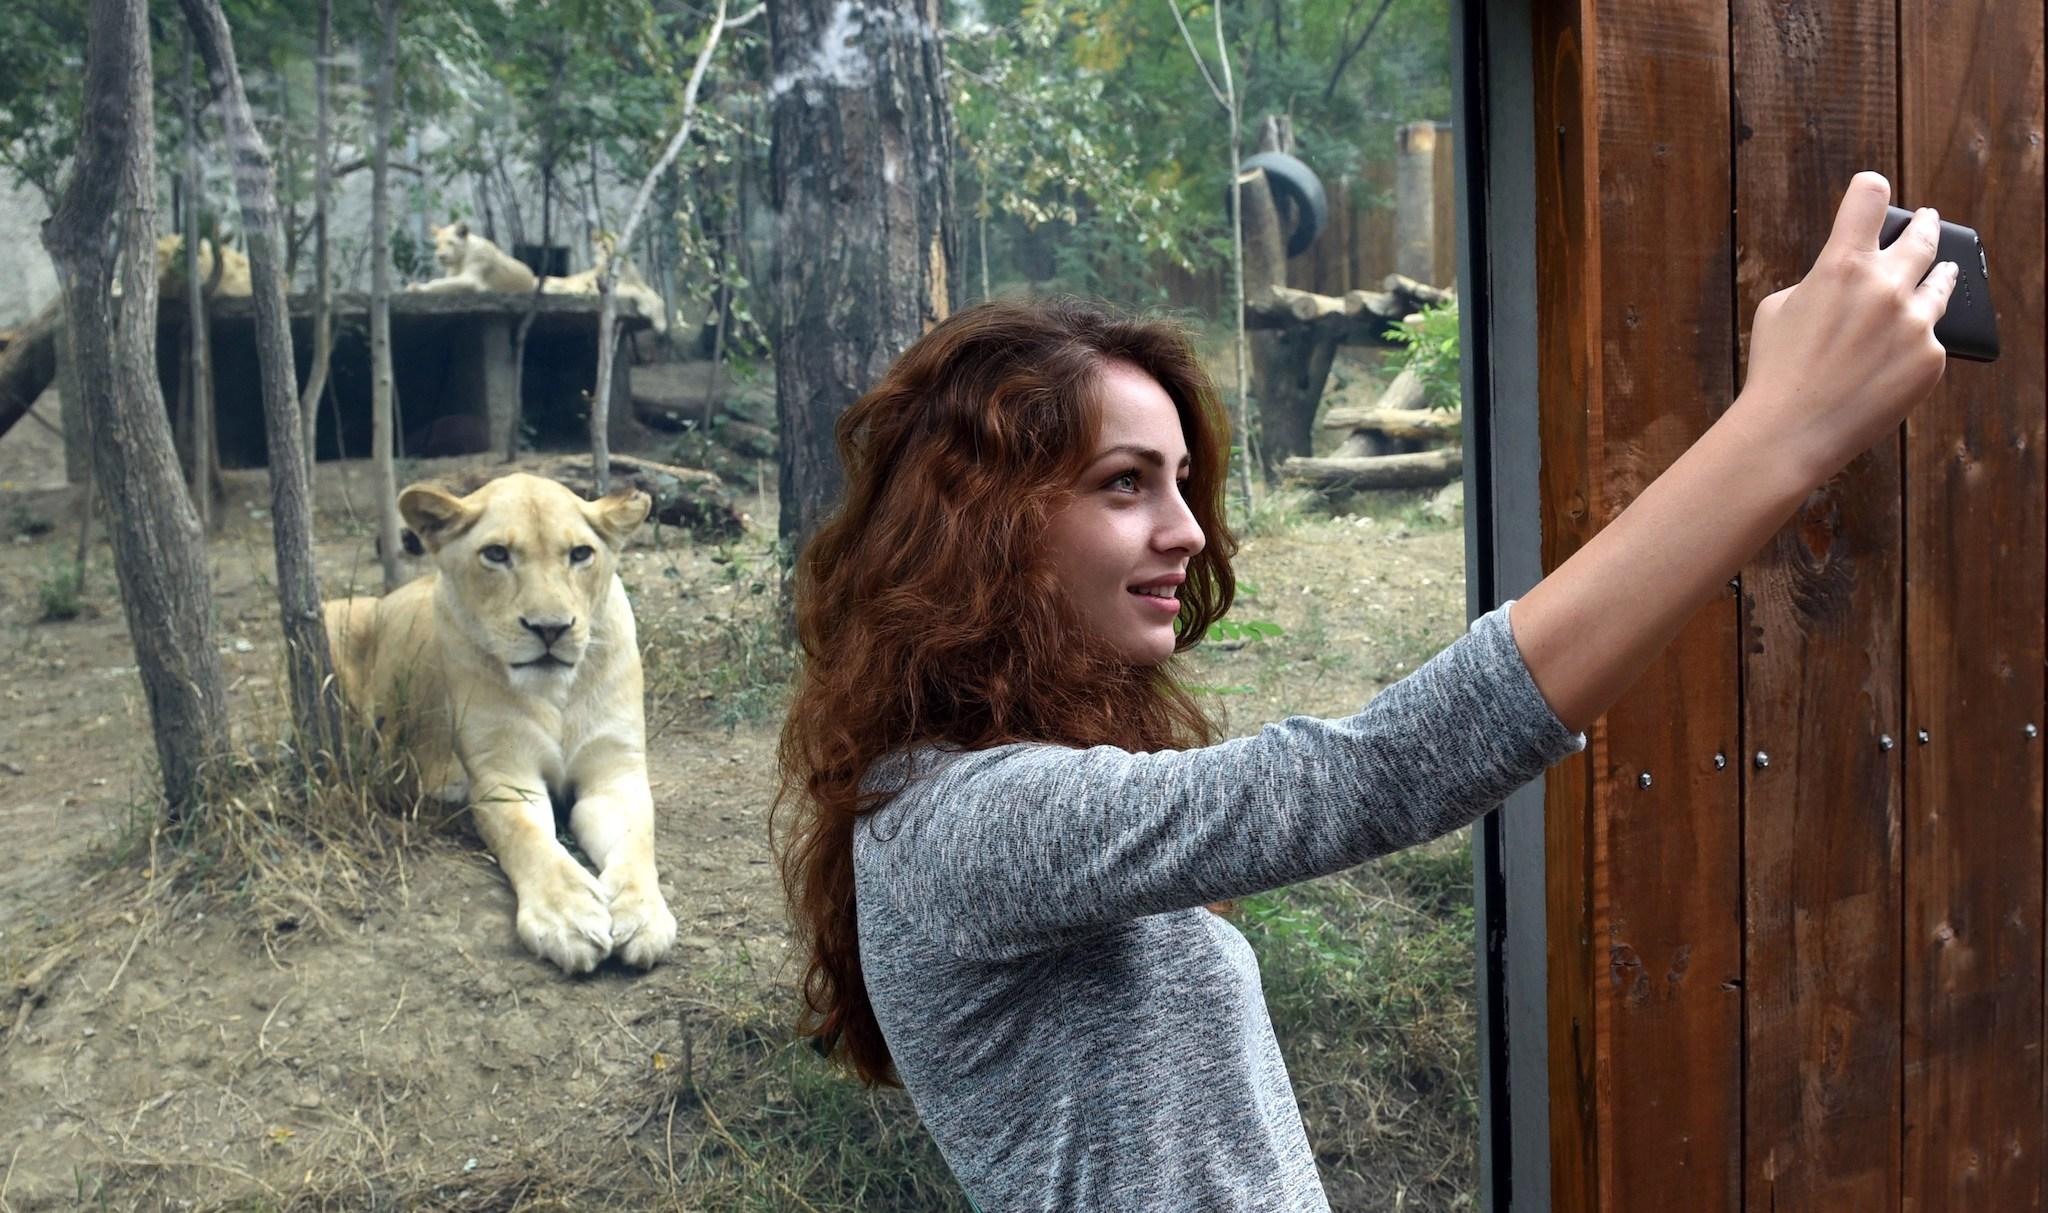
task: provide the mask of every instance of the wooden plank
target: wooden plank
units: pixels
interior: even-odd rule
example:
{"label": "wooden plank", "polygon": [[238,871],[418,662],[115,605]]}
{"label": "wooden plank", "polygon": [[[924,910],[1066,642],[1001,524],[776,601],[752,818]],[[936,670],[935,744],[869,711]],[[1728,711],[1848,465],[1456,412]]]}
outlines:
{"label": "wooden plank", "polygon": [[[1811,497],[1802,511],[1743,571],[1745,790],[1745,1183],[1747,1207],[1759,1210],[1895,1210],[1899,1201],[1899,763],[1904,751],[1879,740],[1900,735],[1901,516],[1898,439],[1884,442]],[[1872,167],[1897,179],[1894,15],[1893,6],[1831,0],[1790,8],[1767,0],[1734,0],[1731,25],[1736,104],[1737,314],[1746,329],[1763,297],[1804,277],[1829,232],[1841,193],[1856,170]],[[1818,49],[1808,34],[1826,30]]]}
{"label": "wooden plank", "polygon": [[1977,227],[1985,240],[2005,353],[1994,367],[1952,363],[1941,390],[1908,421],[1906,447],[1906,653],[1904,1004],[1904,1209],[1911,1213],[2042,1208],[2042,1011],[2043,917],[2042,740],[2025,732],[2043,721],[2044,482],[2042,5],[2031,0],[1959,0],[1941,5],[1901,7],[1902,199]]}
{"label": "wooden plank", "polygon": [[[1740,847],[1737,772],[1714,757],[1736,753],[1739,724],[1734,595],[1705,607],[1595,730],[1587,756],[1556,768],[1547,785],[1552,975],[1553,1208],[1610,1212],[1737,1209],[1740,1197]],[[1551,251],[1544,280],[1545,554],[1549,569],[1616,514],[1703,433],[1732,397],[1734,358],[1727,9],[1677,0],[1584,0],[1538,16],[1538,106],[1539,248]]]}
{"label": "wooden plank", "polygon": [[[1593,431],[1578,402],[1590,409],[1599,398],[1597,347],[1598,216],[1595,200],[1599,150],[1593,136],[1587,44],[1593,21],[1577,2],[1531,6],[1535,143],[1535,228],[1542,567],[1547,574],[1592,537]],[[1599,1213],[1600,1093],[1596,1062],[1597,998],[1592,975],[1594,769],[1606,750],[1605,730],[1597,726],[1589,731],[1587,751],[1552,766],[1544,777],[1544,848],[1547,991],[1546,1017],[1551,1177],[1550,1209]]]}
{"label": "wooden plank", "polygon": [[1434,240],[1432,286],[1453,287],[1456,283],[1455,203],[1458,135],[1453,125],[1446,123],[1438,125],[1434,147],[1433,220]]}

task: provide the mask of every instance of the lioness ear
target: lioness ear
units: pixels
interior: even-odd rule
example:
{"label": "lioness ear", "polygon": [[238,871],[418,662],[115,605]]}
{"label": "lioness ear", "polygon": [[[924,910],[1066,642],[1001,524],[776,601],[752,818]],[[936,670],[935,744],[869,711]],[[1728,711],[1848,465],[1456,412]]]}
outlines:
{"label": "lioness ear", "polygon": [[458,239],[464,239],[468,237],[469,233],[469,229],[465,220],[456,224],[455,230],[455,234]]}
{"label": "lioness ear", "polygon": [[612,548],[619,549],[651,512],[652,500],[648,494],[638,489],[623,489],[586,505],[586,513],[592,525]]}
{"label": "lioness ear", "polygon": [[437,551],[444,543],[466,531],[480,513],[479,508],[431,484],[417,484],[407,488],[400,494],[398,505],[400,513],[408,525],[430,552]]}

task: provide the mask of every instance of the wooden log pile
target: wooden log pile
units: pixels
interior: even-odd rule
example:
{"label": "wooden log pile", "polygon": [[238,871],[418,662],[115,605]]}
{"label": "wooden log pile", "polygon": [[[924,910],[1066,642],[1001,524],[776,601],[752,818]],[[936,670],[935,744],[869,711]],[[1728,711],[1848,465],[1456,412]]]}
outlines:
{"label": "wooden log pile", "polygon": [[1440,486],[1462,477],[1462,434],[1460,413],[1425,409],[1421,381],[1410,371],[1404,369],[1371,406],[1340,406],[1327,411],[1320,426],[1345,434],[1338,448],[1325,458],[1293,457],[1282,462],[1282,478],[1323,493]]}
{"label": "wooden log pile", "polygon": [[1341,296],[1330,296],[1278,285],[1269,286],[1246,300],[1246,327],[1257,330],[1295,329],[1306,325],[1336,343],[1392,345],[1385,333],[1422,308],[1447,302],[1455,293],[1395,273],[1385,277],[1380,291],[1352,290]]}

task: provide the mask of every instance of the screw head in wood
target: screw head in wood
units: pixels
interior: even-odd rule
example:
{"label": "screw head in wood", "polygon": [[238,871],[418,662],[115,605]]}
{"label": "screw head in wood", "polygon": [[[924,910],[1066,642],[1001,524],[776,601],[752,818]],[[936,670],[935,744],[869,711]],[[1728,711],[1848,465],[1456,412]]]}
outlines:
{"label": "screw head in wood", "polygon": [[1640,774],[1638,781],[1639,788],[1647,789],[1652,786],[1652,777],[1650,773],[1646,771]]}
{"label": "screw head in wood", "polygon": [[2038,737],[2039,731],[2036,725],[2030,722],[2024,726],[2024,730],[2025,736],[2031,739]]}
{"label": "screw head in wood", "polygon": [[1917,740],[1919,744],[1924,745],[1928,744],[1931,738],[1929,731],[1923,728],[1917,731]]}
{"label": "screw head in wood", "polygon": [[1770,757],[1767,752],[1761,751],[1757,751],[1754,761],[1756,768],[1761,769],[1767,768],[1770,763]]}
{"label": "screw head in wood", "polygon": [[1887,733],[1880,736],[1878,743],[1880,750],[1888,752],[1894,748],[1895,742],[1891,735]]}
{"label": "screw head in wood", "polygon": [[1720,753],[1718,751],[1714,757],[1714,766],[1716,770],[1726,769],[1727,764],[1727,759],[1725,753]]}

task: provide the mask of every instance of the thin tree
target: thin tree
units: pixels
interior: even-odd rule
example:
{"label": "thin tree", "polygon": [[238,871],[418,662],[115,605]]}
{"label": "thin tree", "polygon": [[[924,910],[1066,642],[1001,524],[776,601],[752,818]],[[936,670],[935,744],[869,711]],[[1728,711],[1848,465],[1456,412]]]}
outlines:
{"label": "thin tree", "polygon": [[1229,131],[1229,165],[1233,228],[1232,272],[1235,324],[1234,358],[1237,387],[1237,423],[1241,462],[1241,488],[1248,509],[1253,501],[1253,444],[1249,425],[1248,392],[1249,363],[1245,316],[1244,252],[1240,114],[1222,16],[1222,0],[1213,0],[1214,31],[1223,82],[1220,87],[1193,41],[1176,0],[1167,0],[1184,42],[1217,103],[1226,114]]}
{"label": "thin tree", "polygon": [[[318,406],[327,388],[333,349],[332,313],[333,282],[329,224],[329,210],[333,180],[332,132],[330,122],[330,72],[333,55],[332,0],[318,0],[318,29],[314,76],[315,106],[315,132],[313,153],[315,168],[314,212],[315,282],[312,320],[313,354],[300,400],[306,470],[309,488],[315,478]],[[338,448],[341,434],[337,427],[336,436]]]}
{"label": "thin tree", "polygon": [[[215,398],[207,294],[210,284],[202,278],[200,213],[204,184],[190,31],[185,36],[184,77],[180,100],[185,156],[181,231],[187,313],[185,364],[182,382],[181,436],[188,438],[188,484],[202,531],[211,532],[217,443]],[[224,267],[224,258],[216,244],[213,268],[216,282]]]}
{"label": "thin tree", "polygon": [[747,24],[763,10],[758,7],[730,23],[726,19],[726,0],[717,0],[713,21],[695,61],[685,89],[680,125],[657,162],[644,178],[634,198],[621,233],[609,243],[604,266],[597,278],[600,303],[596,384],[590,411],[591,440],[595,483],[598,495],[608,494],[610,466],[608,434],[610,396],[616,344],[615,333],[617,314],[615,288],[622,260],[637,231],[656,186],[676,158],[691,132],[699,89],[709,63],[725,28]]}
{"label": "thin tree", "polygon": [[269,150],[254,122],[235,55],[232,35],[218,0],[178,0],[205,64],[219,105],[248,243],[266,437],[277,584],[295,724],[300,742],[314,754],[337,754],[340,746],[340,699],[329,650],[313,553],[313,512],[309,488],[283,260],[284,241]]}
{"label": "thin tree", "polygon": [[[92,446],[94,478],[106,500],[124,609],[150,713],[169,811],[174,818],[199,808],[204,768],[229,744],[226,701],[202,531],[180,479],[154,359],[158,292],[154,252],[156,167],[148,8],[144,0],[91,0],[81,133],[72,175],[42,235],[55,265],[74,349],[82,415]],[[112,293],[117,262],[121,272],[121,294]]]}
{"label": "thin tree", "polygon": [[945,316],[960,290],[952,168],[952,118],[946,90],[938,0],[886,0],[853,7],[830,0],[770,0],[772,141],[772,195],[776,212],[775,357],[779,450],[780,535],[789,551],[798,551],[842,493],[843,481],[833,437],[837,420],[907,346]]}
{"label": "thin tree", "polygon": [[374,99],[372,146],[372,180],[370,334],[372,361],[372,449],[378,496],[378,546],[385,592],[395,589],[402,581],[396,475],[393,461],[395,392],[390,323],[391,269],[391,214],[389,196],[389,152],[397,55],[397,24],[399,0],[379,0],[380,44]]}

